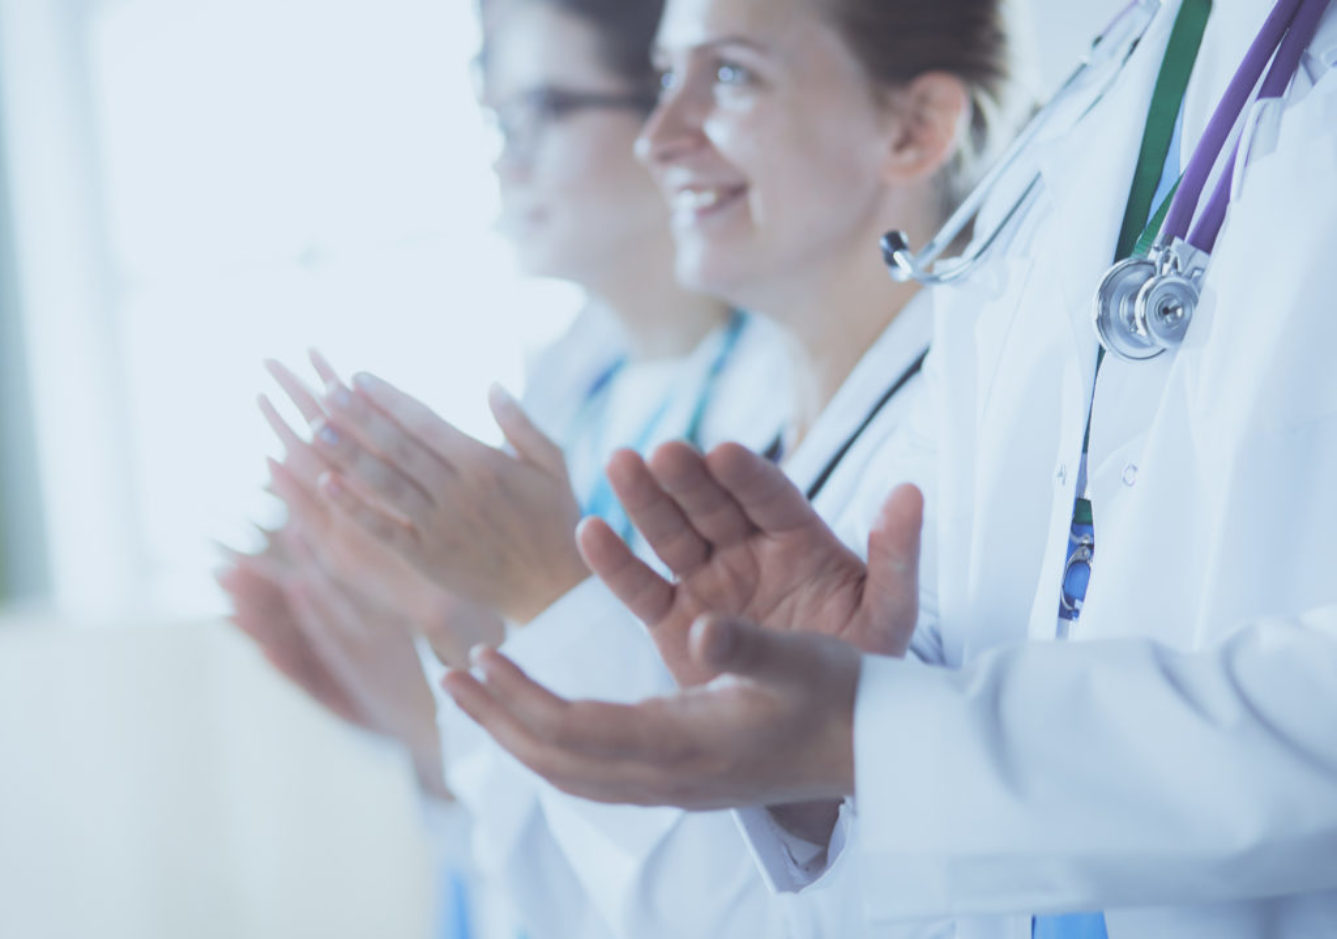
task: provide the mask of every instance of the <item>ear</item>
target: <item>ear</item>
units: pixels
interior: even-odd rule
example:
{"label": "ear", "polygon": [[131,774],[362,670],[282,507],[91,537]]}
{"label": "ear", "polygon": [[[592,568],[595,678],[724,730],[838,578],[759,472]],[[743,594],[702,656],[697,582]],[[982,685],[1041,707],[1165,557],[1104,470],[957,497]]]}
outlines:
{"label": "ear", "polygon": [[885,167],[886,181],[902,185],[924,181],[936,175],[955,153],[964,136],[970,113],[970,96],[964,81],[949,73],[936,71],[921,74],[896,94],[893,104],[898,130]]}

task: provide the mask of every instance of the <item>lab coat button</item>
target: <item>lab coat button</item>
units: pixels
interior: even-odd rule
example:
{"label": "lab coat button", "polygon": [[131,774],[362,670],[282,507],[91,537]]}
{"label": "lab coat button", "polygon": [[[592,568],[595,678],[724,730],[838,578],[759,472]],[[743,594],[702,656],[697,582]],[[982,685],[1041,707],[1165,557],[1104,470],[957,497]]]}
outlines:
{"label": "lab coat button", "polygon": [[1122,476],[1122,481],[1124,485],[1130,487],[1134,486],[1137,480],[1139,470],[1135,464],[1130,463],[1124,469]]}
{"label": "lab coat button", "polygon": [[1062,486],[1066,486],[1067,482],[1067,469],[1066,464],[1060,464],[1057,469],[1056,476],[1058,483]]}

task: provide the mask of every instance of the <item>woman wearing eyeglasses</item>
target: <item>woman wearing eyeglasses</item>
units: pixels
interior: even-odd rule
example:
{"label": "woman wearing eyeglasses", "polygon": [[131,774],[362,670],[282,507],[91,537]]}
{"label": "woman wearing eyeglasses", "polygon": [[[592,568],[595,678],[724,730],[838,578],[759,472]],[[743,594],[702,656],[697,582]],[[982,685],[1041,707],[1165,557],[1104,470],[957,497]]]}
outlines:
{"label": "woman wearing eyeglasses", "polygon": [[[287,457],[272,467],[272,488],[288,507],[288,521],[264,556],[235,556],[219,578],[234,600],[237,620],[284,673],[337,715],[407,745],[427,789],[442,788],[442,748],[414,637],[430,670],[461,664],[470,645],[511,632],[507,647],[560,684],[572,658],[591,646],[588,629],[600,626],[607,675],[642,690],[671,684],[639,626],[587,572],[574,544],[573,525],[582,514],[600,515],[621,532],[631,533],[602,469],[615,447],[647,448],[677,438],[702,446],[739,438],[762,450],[779,438],[790,408],[786,361],[773,331],[716,300],[677,285],[668,209],[632,150],[659,88],[648,50],[662,7],[656,0],[488,0],[483,5],[482,99],[501,136],[496,164],[503,224],[526,274],[568,281],[586,291],[588,305],[567,335],[543,353],[530,372],[524,411],[498,390],[491,401],[510,450],[484,447],[381,382],[370,397],[352,393],[319,356],[312,360],[330,392],[325,402],[277,363],[270,369],[316,432],[309,442],[286,425],[266,401],[264,414],[286,445]],[[547,829],[538,784],[481,737],[453,731],[444,744],[452,791],[472,814],[478,866],[494,895],[519,909],[529,937],[619,935],[617,911],[596,909],[580,879],[597,872],[575,870]],[[412,448],[450,478],[441,486],[417,477],[399,491],[430,492],[434,501],[411,513],[425,554],[412,564],[340,511],[339,489],[323,477],[354,445],[384,459]],[[760,896],[744,853],[736,851],[702,873]],[[415,431],[411,444],[388,443],[382,433],[390,425]]]}

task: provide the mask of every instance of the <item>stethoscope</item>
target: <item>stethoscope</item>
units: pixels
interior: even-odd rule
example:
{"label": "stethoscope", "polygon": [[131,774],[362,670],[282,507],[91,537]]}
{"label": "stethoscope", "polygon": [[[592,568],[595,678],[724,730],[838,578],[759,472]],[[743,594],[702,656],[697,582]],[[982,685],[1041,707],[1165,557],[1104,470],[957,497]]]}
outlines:
{"label": "stethoscope", "polygon": [[1198,306],[1208,265],[1233,195],[1240,142],[1236,144],[1205,207],[1198,212],[1210,175],[1226,150],[1228,141],[1270,59],[1272,63],[1258,93],[1258,100],[1281,98],[1299,69],[1301,59],[1312,40],[1330,0],[1278,0],[1226,90],[1190,160],[1157,238],[1146,253],[1119,261],[1104,277],[1094,298],[1093,319],[1097,334],[1106,351],[1128,362],[1145,361],[1181,346]]}
{"label": "stethoscope", "polygon": [[[1188,231],[1208,181],[1269,60],[1273,61],[1258,98],[1280,98],[1297,72],[1302,57],[1312,40],[1329,0],[1278,0],[1219,104],[1173,198],[1161,232],[1145,255],[1118,262],[1101,281],[1093,313],[1098,337],[1109,353],[1130,361],[1147,360],[1181,344],[1197,307],[1210,255],[1231,199],[1238,143],[1198,223]],[[958,282],[980,268],[1003,235],[1033,206],[1042,184],[1037,170],[1014,204],[986,234],[976,236],[973,248],[960,258],[940,259],[976,219],[985,203],[1028,153],[1032,144],[1083,96],[1090,97],[1068,129],[1077,125],[1112,88],[1163,4],[1163,0],[1134,0],[1096,40],[1088,57],[1030,123],[921,253],[911,252],[904,232],[890,231],[882,241],[883,255],[893,279],[933,286]]]}
{"label": "stethoscope", "polygon": [[[959,258],[940,259],[978,219],[981,210],[1002,183],[1031,152],[1032,144],[1056,124],[1058,117],[1075,109],[1079,112],[1067,129],[1071,129],[1104,98],[1115,82],[1163,5],[1163,0],[1134,0],[1096,39],[1088,55],[1043,108],[1039,110],[924,249],[917,253],[911,251],[904,231],[889,231],[881,241],[883,257],[893,278],[901,282],[915,281],[926,286],[946,285],[963,280],[978,269],[1011,226],[1025,216],[1039,195],[1043,176],[1036,170],[1019,198],[987,234],[977,235],[973,249]],[[1084,98],[1088,99],[1083,107],[1073,104]]]}

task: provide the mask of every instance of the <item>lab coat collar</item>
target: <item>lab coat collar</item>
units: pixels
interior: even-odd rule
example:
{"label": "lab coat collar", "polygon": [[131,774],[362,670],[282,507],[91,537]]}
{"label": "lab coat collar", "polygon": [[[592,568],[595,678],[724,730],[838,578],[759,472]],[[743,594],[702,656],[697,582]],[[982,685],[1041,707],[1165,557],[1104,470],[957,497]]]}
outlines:
{"label": "lab coat collar", "polygon": [[921,355],[928,346],[933,330],[931,291],[922,291],[913,297],[861,358],[785,465],[786,474],[801,488],[807,488],[823,470],[833,455],[857,429],[875,403],[887,390]]}

